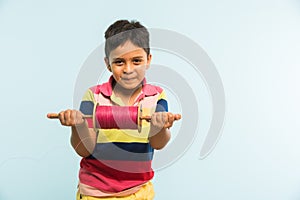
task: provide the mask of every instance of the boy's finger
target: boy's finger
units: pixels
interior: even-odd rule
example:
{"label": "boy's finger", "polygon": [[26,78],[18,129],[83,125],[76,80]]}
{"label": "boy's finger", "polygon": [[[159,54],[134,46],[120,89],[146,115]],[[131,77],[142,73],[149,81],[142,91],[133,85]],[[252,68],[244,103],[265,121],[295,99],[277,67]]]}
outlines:
{"label": "boy's finger", "polygon": [[65,113],[65,117],[64,115],[65,119],[65,124],[68,126],[70,126],[74,124],[73,114],[71,110],[67,110]]}
{"label": "boy's finger", "polygon": [[171,127],[174,119],[174,117],[172,113],[165,113],[167,114],[163,116],[165,116],[164,124],[164,128],[168,128]]}
{"label": "boy's finger", "polygon": [[169,122],[173,122],[174,121],[174,117],[175,117],[172,113],[168,113],[168,120]]}
{"label": "boy's finger", "polygon": [[65,120],[64,117],[64,112],[62,111],[58,113],[58,119],[59,119],[61,124],[64,125]]}

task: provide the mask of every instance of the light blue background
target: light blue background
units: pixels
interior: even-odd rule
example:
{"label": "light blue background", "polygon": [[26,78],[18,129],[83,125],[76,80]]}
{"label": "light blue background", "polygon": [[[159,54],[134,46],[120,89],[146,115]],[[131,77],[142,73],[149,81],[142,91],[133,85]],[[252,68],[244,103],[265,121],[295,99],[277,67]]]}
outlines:
{"label": "light blue background", "polygon": [[223,81],[226,97],[226,118],[222,136],[213,152],[203,160],[198,159],[204,135],[199,134],[187,152],[173,164],[157,172],[154,181],[157,199],[194,199],[217,200],[221,199],[236,200],[296,200],[300,199],[300,104],[299,80],[300,48],[300,2],[296,0],[275,1],[267,0],[240,1],[238,0],[218,1],[187,0],[183,1],[160,0],[144,1],[110,1],[90,0],[40,1],[36,0],[20,1],[0,0],[0,42],[1,90],[0,191],[0,200],[29,199],[33,200],[74,199],[80,158],[74,152],[69,143],[69,129],[59,126],[58,122],[46,119],[46,113],[73,107],[73,96],[76,79],[82,64],[91,52],[104,41],[103,33],[107,26],[117,19],[137,19],[150,28],[170,29],[185,35],[199,44],[207,53],[215,64]]}

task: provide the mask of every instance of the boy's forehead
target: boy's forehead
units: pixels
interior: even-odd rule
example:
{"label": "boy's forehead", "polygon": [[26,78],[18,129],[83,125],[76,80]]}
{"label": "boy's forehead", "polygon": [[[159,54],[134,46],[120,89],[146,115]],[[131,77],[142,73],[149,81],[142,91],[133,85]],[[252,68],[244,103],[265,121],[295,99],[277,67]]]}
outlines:
{"label": "boy's forehead", "polygon": [[143,48],[139,47],[135,45],[130,41],[128,41],[121,45],[120,45],[116,48],[110,52],[110,58],[117,58],[127,56],[142,56],[146,53]]}

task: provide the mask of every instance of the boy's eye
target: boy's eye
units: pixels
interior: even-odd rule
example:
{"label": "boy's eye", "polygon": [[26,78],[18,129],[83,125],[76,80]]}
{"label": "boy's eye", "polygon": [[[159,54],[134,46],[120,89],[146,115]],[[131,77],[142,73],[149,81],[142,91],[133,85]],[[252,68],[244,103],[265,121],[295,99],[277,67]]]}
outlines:
{"label": "boy's eye", "polygon": [[133,59],[133,63],[136,64],[140,64],[142,61],[142,59]]}
{"label": "boy's eye", "polygon": [[121,60],[117,60],[113,62],[114,64],[118,65],[122,65],[123,63],[123,61]]}

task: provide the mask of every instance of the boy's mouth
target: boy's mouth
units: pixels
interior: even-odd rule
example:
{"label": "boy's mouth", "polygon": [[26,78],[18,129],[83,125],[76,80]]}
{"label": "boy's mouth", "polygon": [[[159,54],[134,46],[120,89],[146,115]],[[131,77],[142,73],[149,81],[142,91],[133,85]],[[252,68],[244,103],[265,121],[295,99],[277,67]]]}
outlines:
{"label": "boy's mouth", "polygon": [[121,80],[128,81],[130,81],[134,79],[133,77],[121,77]]}

